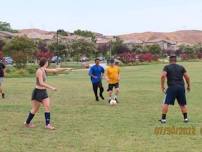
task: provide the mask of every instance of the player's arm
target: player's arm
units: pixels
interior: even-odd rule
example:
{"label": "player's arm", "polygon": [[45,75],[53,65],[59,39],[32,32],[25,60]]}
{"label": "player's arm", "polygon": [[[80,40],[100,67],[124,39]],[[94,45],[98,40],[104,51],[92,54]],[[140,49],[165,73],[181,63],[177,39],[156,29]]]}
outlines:
{"label": "player's arm", "polygon": [[73,69],[71,68],[57,68],[53,69],[47,68],[44,70],[49,73],[56,73],[65,71],[69,70],[69,71]]}
{"label": "player's arm", "polygon": [[120,81],[120,69],[118,69],[118,81]]}
{"label": "player's arm", "polygon": [[43,81],[43,72],[40,70],[38,70],[36,74],[37,77],[39,81],[40,86],[44,87],[48,89],[54,90],[55,92],[56,88],[52,87],[54,86],[49,85]]}
{"label": "player's arm", "polygon": [[190,91],[191,89],[190,82],[190,78],[187,72],[184,73],[184,78],[187,84],[187,90]]}
{"label": "player's arm", "polygon": [[108,68],[105,73],[105,78],[108,83],[109,81],[109,79],[108,74],[109,76]]}
{"label": "player's arm", "polygon": [[162,92],[165,92],[165,81],[167,76],[167,72],[165,71],[164,70],[161,74],[161,88]]}
{"label": "player's arm", "polygon": [[102,80],[105,74],[105,71],[103,67],[102,69],[102,73],[101,76]]}

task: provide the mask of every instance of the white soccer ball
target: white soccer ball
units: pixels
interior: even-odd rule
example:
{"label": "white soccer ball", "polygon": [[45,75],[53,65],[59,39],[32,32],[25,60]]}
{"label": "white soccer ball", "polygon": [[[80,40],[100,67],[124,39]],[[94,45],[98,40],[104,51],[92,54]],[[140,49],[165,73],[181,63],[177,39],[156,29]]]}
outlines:
{"label": "white soccer ball", "polygon": [[116,100],[112,100],[114,99],[110,100],[110,105],[116,105],[117,104]]}

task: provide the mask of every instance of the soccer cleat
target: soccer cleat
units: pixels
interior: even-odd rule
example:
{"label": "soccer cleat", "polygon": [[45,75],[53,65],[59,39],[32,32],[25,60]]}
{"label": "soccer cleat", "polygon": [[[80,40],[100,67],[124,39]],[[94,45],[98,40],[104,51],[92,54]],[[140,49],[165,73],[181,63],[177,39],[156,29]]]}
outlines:
{"label": "soccer cleat", "polygon": [[51,130],[55,130],[55,128],[49,124],[45,126],[45,128]]}
{"label": "soccer cleat", "polygon": [[100,95],[100,97],[103,101],[104,99],[103,95]]}
{"label": "soccer cleat", "polygon": [[119,102],[117,98],[116,96],[114,99],[118,104]]}
{"label": "soccer cleat", "polygon": [[24,122],[24,126],[28,128],[36,128],[34,127],[36,126],[31,123],[27,124],[28,123]]}
{"label": "soccer cleat", "polygon": [[99,99],[100,98],[96,97],[96,101],[99,101]]}
{"label": "soccer cleat", "polygon": [[5,93],[2,93],[2,97],[4,100],[5,96]]}
{"label": "soccer cleat", "polygon": [[109,98],[108,103],[110,103],[111,99],[110,100]]}
{"label": "soccer cleat", "polygon": [[189,119],[187,117],[185,120],[184,118],[184,123],[188,123],[189,121]]}
{"label": "soccer cleat", "polygon": [[161,119],[159,120],[162,124],[166,123],[166,119]]}

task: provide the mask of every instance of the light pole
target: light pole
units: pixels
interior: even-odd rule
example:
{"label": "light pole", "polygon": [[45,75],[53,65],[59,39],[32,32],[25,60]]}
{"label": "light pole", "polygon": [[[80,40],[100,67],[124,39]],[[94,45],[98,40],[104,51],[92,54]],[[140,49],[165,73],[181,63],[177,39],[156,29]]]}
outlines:
{"label": "light pole", "polygon": [[58,53],[59,49],[58,51],[59,41],[58,34],[59,30],[57,30],[56,35],[57,40],[56,53],[57,57],[56,62],[57,66],[59,64],[59,60]]}
{"label": "light pole", "polygon": [[109,53],[110,59],[111,61],[112,51],[112,39],[110,42],[110,48]]}
{"label": "light pole", "polygon": [[113,36],[111,41],[110,39],[110,48],[109,52],[110,60],[112,59],[112,46],[113,42],[117,41],[116,40],[116,36]]}

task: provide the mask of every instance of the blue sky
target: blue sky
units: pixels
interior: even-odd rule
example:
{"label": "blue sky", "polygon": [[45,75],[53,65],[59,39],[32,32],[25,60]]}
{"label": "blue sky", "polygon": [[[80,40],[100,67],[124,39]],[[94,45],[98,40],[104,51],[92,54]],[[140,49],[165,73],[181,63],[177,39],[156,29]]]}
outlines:
{"label": "blue sky", "polygon": [[191,29],[198,30],[202,30],[202,0],[0,0],[1,4],[0,15],[0,20],[11,23],[12,27],[17,29],[32,28],[39,28],[45,30],[49,30],[64,29],[71,32],[77,29],[89,30],[105,34],[106,35],[114,35],[137,32],[155,31],[156,32],[167,32],[179,30],[187,30]]}

